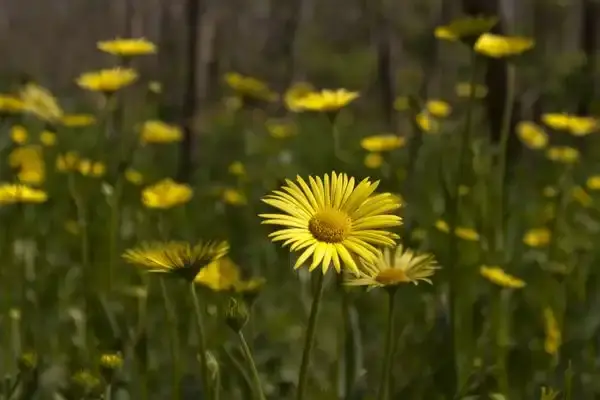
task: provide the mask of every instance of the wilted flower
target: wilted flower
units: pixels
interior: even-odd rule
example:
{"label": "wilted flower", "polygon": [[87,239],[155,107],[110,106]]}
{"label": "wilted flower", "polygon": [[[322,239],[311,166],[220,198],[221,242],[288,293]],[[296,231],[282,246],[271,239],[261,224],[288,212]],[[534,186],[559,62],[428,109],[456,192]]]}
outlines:
{"label": "wilted flower", "polygon": [[84,89],[109,94],[113,93],[125,87],[130,85],[138,79],[138,75],[135,70],[127,68],[118,68],[105,69],[82,74],[77,80],[77,84]]}
{"label": "wilted flower", "polygon": [[234,298],[230,298],[228,302],[227,306],[225,310],[225,322],[233,331],[238,332],[244,327],[247,322],[249,318],[249,311],[247,306],[245,302],[238,300]]}
{"label": "wilted flower", "polygon": [[495,266],[480,266],[480,274],[485,278],[491,282],[499,286],[506,288],[521,288],[525,286],[525,282],[524,281],[505,272],[502,268]]}
{"label": "wilted flower", "polygon": [[479,37],[473,49],[477,52],[493,58],[500,58],[514,56],[522,53],[530,49],[534,46],[534,40],[526,37],[508,36],[503,36],[489,33],[485,33]]}
{"label": "wilted flower", "polygon": [[156,120],[151,120],[144,123],[141,129],[141,140],[145,143],[168,143],[181,141],[183,137],[182,131],[179,127]]}
{"label": "wilted flower", "polygon": [[118,38],[113,40],[98,42],[97,46],[99,50],[115,55],[125,57],[153,54],[157,52],[157,49],[155,44],[143,38],[134,38],[126,39]]}
{"label": "wilted flower", "polygon": [[397,135],[391,134],[384,134],[378,135],[370,136],[363,138],[360,143],[362,148],[368,151],[373,152],[377,152],[390,151],[404,146],[406,142],[406,139]]}
{"label": "wilted flower", "polygon": [[191,198],[193,194],[192,188],[188,185],[176,182],[169,177],[158,182],[143,189],[142,194],[142,201],[145,206],[149,208],[156,208],[165,209],[187,203]]}

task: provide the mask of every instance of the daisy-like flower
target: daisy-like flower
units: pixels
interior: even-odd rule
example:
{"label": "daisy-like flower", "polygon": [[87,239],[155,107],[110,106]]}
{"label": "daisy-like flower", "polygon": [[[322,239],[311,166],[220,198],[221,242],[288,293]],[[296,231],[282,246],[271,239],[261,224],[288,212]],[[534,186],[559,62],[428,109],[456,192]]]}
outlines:
{"label": "daisy-like flower", "polygon": [[266,83],[255,78],[232,72],[225,75],[224,79],[227,86],[228,86],[238,94],[244,100],[254,100],[272,102],[277,100],[277,94],[270,89]]}
{"label": "daisy-like flower", "polygon": [[77,80],[77,84],[84,89],[109,94],[113,93],[125,87],[130,85],[138,79],[138,75],[136,71],[132,69],[116,67],[118,68],[105,69],[82,74]]}
{"label": "daisy-like flower", "polygon": [[567,131],[574,136],[585,136],[595,131],[600,127],[600,123],[596,118],[579,116],[566,113],[546,113],[541,116],[542,122],[549,127],[553,129]]}
{"label": "daisy-like flower", "polygon": [[130,38],[126,39],[120,38],[112,40],[98,42],[97,46],[99,50],[111,54],[124,57],[129,57],[142,55],[155,54],[157,51],[156,45],[144,38]]}
{"label": "daisy-like flower", "polygon": [[0,205],[4,205],[20,203],[44,203],[47,199],[47,194],[42,190],[36,189],[26,185],[22,184],[0,183]]}
{"label": "daisy-like flower", "polygon": [[567,164],[571,164],[575,163],[579,160],[580,156],[579,151],[575,148],[567,146],[555,146],[548,148],[546,154],[547,158],[552,161],[559,163]]}
{"label": "daisy-like flower", "polygon": [[522,121],[517,124],[516,129],[517,134],[522,143],[531,149],[540,149],[546,147],[549,141],[547,133],[543,129],[543,128],[532,122],[526,121]]}
{"label": "daisy-like flower", "polygon": [[341,272],[342,266],[357,274],[359,270],[354,255],[368,261],[375,261],[381,252],[374,246],[394,246],[397,235],[384,229],[400,225],[402,219],[391,213],[402,206],[397,197],[389,193],[374,194],[379,182],[372,182],[367,178],[355,185],[355,178],[350,178],[345,174],[333,174],[325,174],[324,178],[309,176],[308,183],[298,175],[295,182],[286,179],[286,185],[263,198],[264,202],[284,212],[283,214],[260,214],[264,224],[279,225],[283,227],[268,236],[274,241],[284,241],[283,246],[290,246],[291,251],[302,251],[293,268],[299,268],[312,256],[310,271],[320,266],[325,274],[332,263],[337,273]]}
{"label": "daisy-like flower", "polygon": [[300,97],[294,101],[290,110],[295,111],[306,111],[329,112],[335,112],[344,107],[359,97],[359,92],[352,92],[345,89],[338,89],[336,90],[323,90],[319,92],[312,92]]}
{"label": "daisy-like flower", "polygon": [[347,275],[345,284],[351,286],[366,286],[370,289],[378,287],[392,287],[408,283],[412,283],[416,285],[421,281],[432,283],[430,278],[439,267],[433,255],[429,254],[418,254],[411,250],[399,245],[393,252],[388,248],[384,249],[379,258],[374,261],[364,262],[361,264],[358,276]]}
{"label": "daisy-like flower", "polygon": [[533,39],[515,36],[504,36],[487,33],[482,34],[474,45],[474,50],[479,53],[494,58],[501,58],[513,56],[521,54],[533,47],[535,43]]}
{"label": "daisy-like flower", "polygon": [[13,114],[23,112],[25,108],[24,102],[17,96],[4,94],[0,94],[0,113],[9,114]]}
{"label": "daisy-like flower", "polygon": [[376,152],[391,151],[404,146],[406,142],[406,138],[393,134],[383,134],[379,135],[375,135],[366,137],[361,140],[360,144],[362,148],[368,151],[372,152]]}
{"label": "daisy-like flower", "polygon": [[143,243],[138,247],[128,250],[123,254],[123,258],[127,261],[143,268],[150,272],[172,274],[188,281],[193,282],[202,268],[226,255],[229,249],[229,244],[223,241],[219,242],[201,242],[195,245],[184,242],[170,241],[172,242],[165,242]]}
{"label": "daisy-like flower", "polygon": [[86,159],[81,159],[78,164],[78,169],[80,173],[84,176],[97,177],[102,177],[106,171],[106,167],[104,163],[98,161],[94,161]]}
{"label": "daisy-like flower", "polygon": [[125,172],[124,174],[127,181],[135,185],[140,185],[143,181],[144,179],[142,173],[134,169],[130,168],[128,168]]}
{"label": "daisy-like flower", "polygon": [[422,132],[432,134],[439,133],[439,122],[428,113],[426,112],[421,112],[415,116],[415,121],[417,125],[418,125]]}
{"label": "daisy-like flower", "polygon": [[182,131],[179,127],[156,120],[151,120],[144,123],[141,129],[141,139],[143,143],[169,143],[181,141],[183,137]]}
{"label": "daisy-like flower", "polygon": [[18,170],[18,178],[21,183],[33,185],[41,184],[45,178],[45,163],[40,146],[34,145],[17,147],[9,155],[9,166]]}
{"label": "daisy-like flower", "polygon": [[522,280],[505,272],[502,268],[495,266],[480,266],[480,274],[485,278],[491,282],[499,286],[507,288],[521,288],[525,286],[525,282]]}
{"label": "daisy-like flower", "polygon": [[142,201],[145,206],[149,208],[155,208],[164,209],[171,208],[175,206],[187,203],[191,198],[193,194],[193,190],[189,185],[178,183],[171,179],[167,178],[143,189],[142,194]]}
{"label": "daisy-like flower", "polygon": [[295,105],[297,101],[310,93],[314,92],[314,88],[311,84],[304,82],[297,82],[290,86],[287,90],[284,95],[284,101],[287,107],[291,111],[296,112],[301,110]]}
{"label": "daisy-like flower", "polygon": [[25,110],[43,120],[51,122],[59,121],[62,117],[64,113],[56,98],[52,94],[49,90],[34,83],[28,83],[20,90],[20,96],[24,104]]}
{"label": "daisy-like flower", "polygon": [[433,116],[439,118],[443,118],[447,117],[452,113],[452,109],[451,105],[446,102],[442,100],[430,100],[426,103],[425,107],[428,113]]}
{"label": "daisy-like flower", "polygon": [[248,202],[246,195],[241,191],[237,189],[231,188],[225,188],[222,193],[221,197],[223,202],[230,205],[237,206],[242,206],[247,204]]}
{"label": "daisy-like flower", "polygon": [[58,171],[63,172],[67,172],[76,170],[80,159],[78,152],[70,151],[63,154],[58,155],[56,162],[56,167]]}

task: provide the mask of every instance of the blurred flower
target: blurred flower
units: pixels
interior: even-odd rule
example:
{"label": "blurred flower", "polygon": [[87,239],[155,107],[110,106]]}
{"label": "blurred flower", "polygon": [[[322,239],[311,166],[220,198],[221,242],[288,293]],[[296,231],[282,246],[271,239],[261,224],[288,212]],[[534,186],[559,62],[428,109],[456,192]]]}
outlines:
{"label": "blurred flower", "polygon": [[592,205],[593,201],[590,195],[580,186],[576,186],[571,190],[571,194],[574,199],[582,206],[585,207],[589,207]]}
{"label": "blurred flower", "polygon": [[499,286],[507,288],[522,288],[526,285],[524,281],[505,272],[502,268],[495,266],[480,266],[480,274],[485,278],[491,282]]}
{"label": "blurred flower", "polygon": [[543,123],[549,127],[556,130],[566,130],[574,136],[585,136],[597,130],[599,126],[598,120],[592,117],[582,117],[565,113],[545,113],[541,118]]}
{"label": "blurred flower", "polygon": [[156,208],[165,209],[187,203],[191,198],[193,194],[193,190],[189,185],[178,183],[168,177],[158,182],[143,189],[142,194],[142,201],[145,206],[149,208]]}
{"label": "blurred flower", "polygon": [[580,156],[579,151],[573,147],[565,146],[557,146],[548,148],[546,155],[551,161],[567,164],[572,164],[578,161]]}
{"label": "blurred flower", "polygon": [[412,283],[416,285],[421,281],[432,283],[430,278],[439,267],[433,255],[431,254],[419,254],[400,245],[392,252],[390,248],[385,248],[379,258],[373,261],[365,261],[360,264],[358,277],[350,274],[346,274],[345,284],[351,286],[366,286],[370,289],[377,287],[386,287],[395,286],[407,283]]}
{"label": "blurred flower", "polygon": [[126,180],[135,185],[140,185],[143,181],[143,175],[138,171],[131,168],[127,168],[124,174]]}
{"label": "blurred flower", "polygon": [[427,133],[439,133],[439,123],[427,113],[422,112],[416,115],[415,120],[422,132]]}
{"label": "blurred flower", "polygon": [[110,383],[112,380],[117,370],[118,370],[123,366],[124,362],[123,357],[120,353],[116,352],[106,353],[100,355],[99,364],[100,370],[106,381]]}
{"label": "blurred flower", "polygon": [[516,128],[517,134],[523,144],[532,149],[540,149],[546,147],[548,143],[548,136],[543,128],[532,122],[526,121],[522,121],[517,124]]}
{"label": "blurred flower", "polygon": [[240,96],[234,95],[236,96],[228,96],[223,99],[223,104],[226,110],[230,112],[234,112],[237,111],[242,108],[243,104],[243,100]]}
{"label": "blurred flower", "polygon": [[554,187],[550,186],[546,186],[543,190],[543,195],[546,197],[555,197],[558,193],[557,189]]}
{"label": "blurred flower", "polygon": [[8,161],[10,166],[18,170],[18,178],[21,183],[36,185],[42,183],[45,178],[45,164],[41,147],[34,145],[26,146],[15,148],[9,155]]}
{"label": "blurred flower", "polygon": [[24,127],[20,125],[14,125],[13,127],[12,125],[10,132],[11,140],[16,144],[23,144],[27,142],[28,138],[28,133],[25,127]]}
{"label": "blurred flower", "polygon": [[448,24],[443,26],[437,27],[434,32],[435,37],[439,39],[453,41],[457,41],[461,39],[471,40],[476,37],[490,30],[497,24],[498,20],[496,17],[491,17],[479,16],[475,17],[467,16],[452,21]]}
{"label": "blurred flower", "polygon": [[226,74],[224,79],[226,84],[240,96],[241,96],[243,100],[254,100],[272,102],[277,100],[277,94],[270,89],[266,83],[255,78],[242,75],[238,73],[231,72]]}
{"label": "blurred flower", "polygon": [[312,255],[312,261],[309,268],[311,272],[320,265],[325,274],[332,263],[337,273],[341,272],[342,266],[353,272],[358,274],[358,267],[354,259],[353,254],[368,262],[376,260],[381,252],[374,246],[394,246],[397,235],[384,229],[400,225],[402,221],[400,217],[391,213],[402,206],[390,193],[373,194],[378,185],[367,178],[355,185],[355,178],[350,178],[345,174],[338,174],[334,172],[330,175],[326,174],[323,178],[309,176],[308,183],[298,175],[296,181],[286,180],[286,185],[263,198],[265,203],[282,211],[285,214],[260,214],[264,224],[283,226],[268,236],[274,241],[284,241],[283,246],[290,246],[291,251],[303,250],[293,268],[300,268]]}
{"label": "blurred flower", "polygon": [[45,146],[50,147],[55,145],[56,143],[57,138],[55,133],[47,130],[45,130],[41,132],[40,137],[40,142]]}
{"label": "blurred flower", "polygon": [[109,94],[113,93],[125,87],[130,85],[138,79],[138,75],[136,71],[132,69],[116,67],[117,68],[106,69],[85,73],[80,76],[77,80],[77,84],[84,89]]}
{"label": "blurred flower", "polygon": [[105,174],[106,170],[106,166],[102,162],[96,161],[95,162],[87,159],[81,159],[78,165],[78,169],[81,174],[85,176],[96,177],[101,177]]}
{"label": "blurred flower", "polygon": [[[101,381],[98,377],[91,372],[87,370],[80,370],[73,374],[71,378],[71,383],[75,388],[77,392],[83,393],[87,394],[95,391],[99,389]],[[88,397],[85,395],[80,395],[79,398],[83,398]]]}
{"label": "blurred flower", "polygon": [[22,184],[0,183],[0,205],[4,205],[20,203],[41,203],[47,201],[47,194],[42,190],[36,189],[26,185]]}
{"label": "blurred flower", "polygon": [[69,220],[65,221],[64,226],[65,230],[69,233],[76,236],[80,233],[80,228],[79,224],[77,220]]}
{"label": "blurred flower", "polygon": [[394,110],[399,111],[404,111],[409,109],[410,107],[409,98],[405,96],[398,96],[394,101],[393,106]]}
{"label": "blurred flower", "polygon": [[229,173],[235,176],[242,176],[246,175],[246,171],[245,167],[243,163],[239,161],[236,161],[229,165],[228,170]]}
{"label": "blurred flower", "polygon": [[533,47],[535,43],[533,39],[524,37],[510,36],[504,36],[487,33],[483,33],[478,39],[474,46],[474,50],[479,53],[494,58],[500,58],[514,56],[525,52]]}
{"label": "blurred flower", "polygon": [[35,370],[38,365],[38,356],[35,352],[31,351],[27,351],[19,356],[18,362],[19,370],[24,372],[31,371]]}
{"label": "blurred flower", "polygon": [[148,83],[148,89],[151,93],[156,94],[161,94],[162,92],[162,85],[160,82],[156,81],[152,81]]}
{"label": "blurred flower", "polygon": [[542,387],[541,390],[541,395],[540,400],[557,400],[558,397],[560,393],[560,391],[547,387]]}
{"label": "blurred flower", "polygon": [[68,153],[61,154],[57,157],[56,164],[56,168],[61,172],[66,172],[75,170],[79,160],[79,154],[73,151],[66,152]]}
{"label": "blurred flower", "polygon": [[301,111],[296,105],[298,100],[311,93],[314,91],[314,87],[308,83],[303,82],[295,83],[288,88],[284,95],[284,101],[287,108],[291,111],[296,112]]}
{"label": "blurred flower", "polygon": [[347,91],[346,89],[338,89],[336,90],[323,90],[319,92],[311,92],[295,100],[292,105],[294,111],[307,111],[330,112],[335,112],[344,107],[359,97],[359,93]]}
{"label": "blurred flower", "polygon": [[126,39],[119,38],[109,41],[100,41],[97,45],[98,49],[104,52],[115,55],[125,57],[153,54],[157,52],[157,49],[155,44],[143,38],[134,38]]}
{"label": "blurred flower", "polygon": [[446,221],[441,220],[437,220],[435,223],[435,227],[440,231],[445,233],[449,233],[450,232],[450,228]]}
{"label": "blurred flower", "polygon": [[383,164],[383,158],[381,154],[377,153],[369,153],[365,156],[364,160],[364,164],[367,168],[374,169],[380,168]]}
{"label": "blurred flower", "polygon": [[527,231],[523,238],[523,242],[527,245],[531,247],[543,247],[547,245],[550,241],[551,237],[551,232],[546,228],[535,228]]}
{"label": "blurred flower", "polygon": [[15,321],[16,321],[20,320],[22,316],[21,311],[20,309],[16,308],[11,308],[8,310],[8,314],[9,318]]}
{"label": "blurred flower", "polygon": [[238,282],[240,278],[240,274],[239,267],[228,257],[223,257],[210,263],[198,273],[194,280],[194,282],[207,287],[214,291],[223,291],[232,289],[237,281]]}
{"label": "blurred flower", "polygon": [[456,227],[455,231],[455,235],[460,238],[464,240],[473,241],[478,241],[480,237],[479,235],[474,229],[465,227]]}
{"label": "blurred flower", "polygon": [[443,118],[449,116],[453,108],[447,102],[440,100],[428,100],[425,107],[428,113],[433,116],[439,118]]}
{"label": "blurred flower", "polygon": [[143,243],[137,247],[126,251],[123,256],[126,261],[146,269],[149,272],[158,273],[173,274],[191,282],[194,281],[200,270],[208,265],[212,262],[226,255],[229,249],[228,242],[200,242],[194,245],[184,242],[172,242],[159,242]]}
{"label": "blurred flower", "polygon": [[25,108],[25,104],[23,102],[19,97],[11,95],[4,94],[0,94],[0,113],[9,114],[13,114],[23,112]]}
{"label": "blurred flower", "polygon": [[67,114],[62,116],[62,124],[67,127],[85,127],[90,126],[96,123],[96,117],[90,114]]}
{"label": "blurred flower", "polygon": [[554,313],[550,307],[546,307],[543,312],[545,332],[546,337],[544,344],[544,348],[546,352],[551,355],[557,355],[559,349],[562,343],[562,334]]}
{"label": "blurred flower", "polygon": [[406,138],[393,134],[384,134],[378,135],[370,136],[363,138],[360,143],[361,147],[366,150],[372,152],[377,152],[390,151],[404,146],[406,142]]}
{"label": "blurred flower", "polygon": [[236,189],[228,188],[223,191],[222,195],[222,199],[224,203],[231,205],[238,206],[247,205],[247,199],[244,193]]}
{"label": "blurred flower", "polygon": [[468,186],[464,185],[459,185],[459,189],[458,192],[459,196],[465,196],[470,193],[470,189]]}
{"label": "blurred flower", "polygon": [[233,288],[236,293],[240,293],[244,295],[254,295],[258,293],[262,289],[266,283],[266,279],[262,278],[252,278],[247,280],[240,279],[235,282]]}
{"label": "blurred flower", "polygon": [[20,90],[20,96],[24,104],[25,110],[33,114],[44,121],[53,122],[59,121],[62,117],[64,113],[57,100],[48,89],[45,88],[34,83],[28,83]]}
{"label": "blurred flower", "polygon": [[143,143],[169,143],[181,141],[183,137],[182,131],[179,127],[156,120],[151,120],[144,122],[144,123],[141,129],[141,139]]}
{"label": "blurred flower", "polygon": [[468,82],[461,82],[456,84],[455,91],[458,97],[467,98],[471,97],[472,90],[474,90],[474,97],[478,99],[485,98],[488,92],[488,88],[484,85],[476,84],[472,87],[472,85]]}
{"label": "blurred flower", "polygon": [[297,133],[296,126],[289,122],[285,121],[271,120],[267,120],[265,125],[267,130],[271,137],[278,139],[284,139],[292,136]]}

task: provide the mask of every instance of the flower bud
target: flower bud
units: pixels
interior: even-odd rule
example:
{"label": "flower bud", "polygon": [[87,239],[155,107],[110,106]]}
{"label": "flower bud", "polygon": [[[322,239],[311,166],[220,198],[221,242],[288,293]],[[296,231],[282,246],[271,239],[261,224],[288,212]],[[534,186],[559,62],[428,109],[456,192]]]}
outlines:
{"label": "flower bud", "polygon": [[247,322],[249,318],[249,314],[248,309],[245,303],[234,298],[230,298],[225,312],[225,322],[230,328],[236,332],[240,332]]}

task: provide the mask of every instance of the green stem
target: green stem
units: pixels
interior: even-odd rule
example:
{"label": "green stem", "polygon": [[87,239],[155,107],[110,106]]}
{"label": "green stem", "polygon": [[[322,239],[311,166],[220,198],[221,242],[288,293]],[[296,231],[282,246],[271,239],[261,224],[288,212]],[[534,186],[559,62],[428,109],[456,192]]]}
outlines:
{"label": "green stem", "polygon": [[379,400],[387,400],[389,396],[391,364],[395,346],[395,301],[395,288],[388,291],[388,307],[387,324],[384,348],[384,356],[382,364],[381,375],[377,398]]}
{"label": "green stem", "polygon": [[121,211],[121,200],[123,185],[123,181],[122,176],[119,176],[115,184],[111,198],[110,205],[109,239],[109,252],[108,275],[108,288],[110,292],[112,290],[118,256],[118,251]]}
{"label": "green stem", "polygon": [[207,355],[206,357],[207,349],[206,340],[203,317],[203,314],[199,304],[196,286],[193,282],[190,286],[196,321],[199,346],[199,361],[201,365],[201,370],[203,389],[209,398],[208,393],[210,393],[210,380],[207,362]]}
{"label": "green stem", "polygon": [[103,400],[111,400],[112,398],[112,385],[110,384],[108,384],[105,389],[105,394]]}
{"label": "green stem", "polygon": [[298,385],[297,389],[296,400],[304,400],[306,389],[308,378],[308,372],[309,368],[311,351],[314,343],[318,316],[321,302],[324,290],[324,274],[316,272],[317,286],[316,294],[312,302],[305,339],[304,346],[298,380]]}
{"label": "green stem", "polygon": [[507,70],[506,85],[507,89],[504,107],[500,140],[498,171],[498,211],[496,223],[497,230],[496,243],[496,251],[500,252],[504,247],[505,232],[504,225],[504,212],[507,199],[505,198],[506,194],[506,181],[508,146],[511,130],[511,124],[514,107],[514,103],[516,87],[516,68],[512,63],[507,62]]}
{"label": "green stem", "polygon": [[243,366],[237,358],[231,354],[231,352],[224,348],[224,352],[230,360],[242,379],[244,383],[248,390],[252,390],[252,386],[251,381],[248,375]]}
{"label": "green stem", "polygon": [[263,392],[259,374],[255,363],[252,354],[251,350],[248,344],[242,331],[241,330],[237,332],[242,348],[245,357],[250,367],[253,382],[254,386],[255,395],[258,400],[266,400]]}
{"label": "green stem", "polygon": [[510,399],[509,386],[506,361],[509,336],[508,315],[509,309],[508,305],[510,292],[500,291],[495,299],[496,339],[496,364],[498,386],[501,394]]}
{"label": "green stem", "polygon": [[175,311],[170,301],[166,286],[163,279],[160,280],[161,291],[163,299],[171,337],[169,342],[171,355],[173,364],[173,387],[172,396],[173,400],[180,400],[179,390],[180,378],[178,339],[178,331],[175,318]]}

